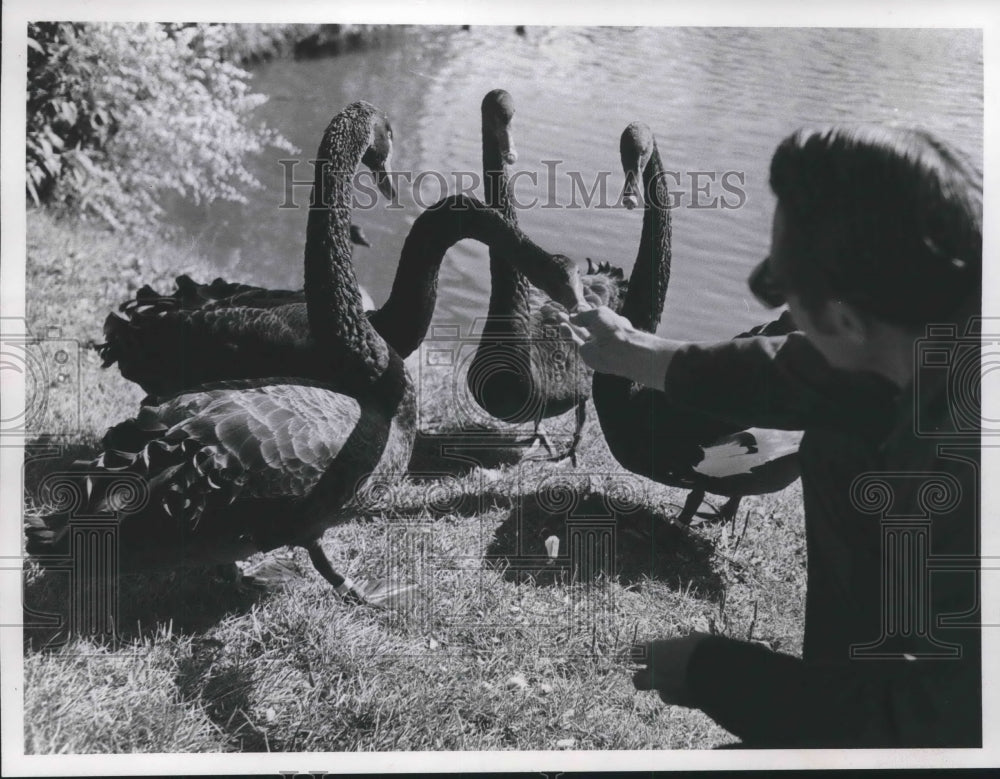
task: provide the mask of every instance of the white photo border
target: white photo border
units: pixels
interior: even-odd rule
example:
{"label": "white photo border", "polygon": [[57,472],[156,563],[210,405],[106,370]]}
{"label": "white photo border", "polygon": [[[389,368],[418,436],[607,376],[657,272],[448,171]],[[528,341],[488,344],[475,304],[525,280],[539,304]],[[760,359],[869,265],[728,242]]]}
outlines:
{"label": "white photo border", "polygon": [[[219,2],[93,0],[83,3],[49,0],[12,0],[3,3],[2,132],[0,143],[0,206],[3,215],[0,245],[0,301],[5,317],[24,317],[25,251],[25,116],[26,22],[50,20],[96,21],[315,22],[418,24],[649,25],[661,26],[836,27],[973,27],[983,30],[985,214],[991,215],[1000,191],[998,80],[1000,69],[1000,7],[987,2],[883,2],[872,0],[813,5],[799,2],[691,2],[657,5],[639,0],[599,3],[592,0],[550,0],[545,5],[513,0],[500,4],[469,0],[342,0],[334,4],[289,0],[280,3],[246,0]],[[978,767],[1000,764],[1000,630],[983,629],[983,748],[971,750],[790,750],[602,752],[464,752],[460,762],[450,753],[299,753],[261,754],[23,755],[23,656],[19,630],[0,630],[2,775],[84,775],[321,772],[523,771],[836,768]],[[17,447],[0,446],[0,556],[19,556],[22,528],[21,455]],[[987,476],[1000,473],[1000,452],[984,446],[982,461],[982,556],[1000,559],[999,480]],[[986,218],[984,242],[984,317],[999,314],[1000,268],[996,220]],[[24,402],[23,386],[4,372],[2,390],[3,418],[9,418]],[[20,621],[21,591],[0,591],[0,625]],[[983,613],[1000,614],[1000,576],[983,576]]]}

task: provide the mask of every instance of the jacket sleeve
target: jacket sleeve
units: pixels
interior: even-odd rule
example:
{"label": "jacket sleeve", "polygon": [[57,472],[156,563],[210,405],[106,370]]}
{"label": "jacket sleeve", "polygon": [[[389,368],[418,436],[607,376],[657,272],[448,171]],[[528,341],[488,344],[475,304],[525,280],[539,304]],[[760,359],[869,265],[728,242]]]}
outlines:
{"label": "jacket sleeve", "polygon": [[706,636],[694,651],[688,667],[689,704],[700,709],[749,746],[767,748],[806,747],[981,747],[981,674],[976,651],[954,660],[939,659],[857,661],[846,667],[809,667],[801,660],[757,645],[718,636]]}
{"label": "jacket sleeve", "polygon": [[667,370],[663,389],[668,404],[715,417],[743,428],[753,427],[796,430],[819,428],[856,431],[877,435],[890,417],[897,392],[889,382],[873,374],[857,374],[832,368],[801,332],[781,336],[757,336],[740,338],[713,344],[687,344],[675,353]]}

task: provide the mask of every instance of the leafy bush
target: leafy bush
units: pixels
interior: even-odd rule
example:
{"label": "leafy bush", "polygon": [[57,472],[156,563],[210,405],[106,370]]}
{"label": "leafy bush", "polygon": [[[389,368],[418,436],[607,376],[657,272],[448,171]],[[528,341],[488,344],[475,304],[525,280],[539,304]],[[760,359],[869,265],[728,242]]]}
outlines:
{"label": "leafy bush", "polygon": [[27,193],[34,203],[53,202],[82,213],[96,215],[113,227],[149,231],[162,211],[157,199],[172,192],[198,205],[220,199],[244,202],[243,190],[260,186],[244,165],[245,156],[272,146],[292,153],[296,150],[276,132],[250,124],[250,113],[267,98],[249,91],[249,73],[222,58],[230,37],[225,25],[35,23],[28,26]]}

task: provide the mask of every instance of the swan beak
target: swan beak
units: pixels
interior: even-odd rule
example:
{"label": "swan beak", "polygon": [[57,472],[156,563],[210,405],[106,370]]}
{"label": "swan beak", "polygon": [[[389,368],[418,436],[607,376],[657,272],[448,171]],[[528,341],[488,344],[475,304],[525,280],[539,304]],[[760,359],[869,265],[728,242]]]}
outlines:
{"label": "swan beak", "polygon": [[357,245],[368,247],[372,245],[365,235],[361,227],[351,223],[350,230],[350,234],[351,242]]}
{"label": "swan beak", "polygon": [[516,163],[518,156],[513,140],[512,135],[508,129],[499,134],[499,144],[502,158],[505,164],[510,165]]}
{"label": "swan beak", "polygon": [[560,540],[557,535],[552,535],[545,539],[545,545],[548,558],[548,564],[552,564],[558,556],[559,552]]}
{"label": "swan beak", "polygon": [[643,201],[641,190],[638,185],[638,174],[631,170],[626,173],[626,181],[622,197],[623,203],[628,210],[632,210],[640,206]]}
{"label": "swan beak", "polygon": [[385,198],[390,201],[394,201],[396,197],[396,191],[391,179],[391,171],[387,163],[374,170],[375,179],[378,189]]}

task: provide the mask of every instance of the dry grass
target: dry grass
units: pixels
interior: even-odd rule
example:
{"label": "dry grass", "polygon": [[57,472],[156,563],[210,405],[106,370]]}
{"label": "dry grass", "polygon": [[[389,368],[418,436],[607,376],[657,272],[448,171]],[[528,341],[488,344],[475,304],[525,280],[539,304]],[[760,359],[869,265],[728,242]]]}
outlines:
{"label": "dry grass", "polygon": [[[329,531],[324,540],[334,565],[354,578],[385,577],[393,569],[421,582],[421,596],[406,608],[384,611],[344,605],[314,572],[301,550],[282,550],[248,564],[279,560],[302,574],[269,591],[251,590],[209,575],[190,572],[119,580],[119,634],[113,639],[70,637],[62,629],[37,627],[25,632],[25,746],[31,753],[328,750],[487,750],[708,748],[733,739],[699,712],[663,705],[655,695],[635,692],[621,656],[635,638],[666,637],[697,629],[761,641],[783,651],[799,653],[804,594],[804,542],[799,485],[779,494],[745,499],[737,523],[680,530],[669,523],[685,494],[623,473],[608,453],[592,408],[578,464],[509,463],[510,446],[479,454],[484,467],[441,456],[437,443],[425,439],[412,465],[424,477],[398,480],[353,519]],[[30,327],[54,326],[81,343],[78,391],[51,395],[42,431],[55,433],[65,459],[91,450],[108,424],[132,414],[143,392],[100,366],[88,342],[99,341],[102,318],[142,282],[168,286],[174,274],[186,271],[202,280],[216,275],[196,258],[169,246],[135,247],[102,233],[31,212],[28,223],[28,314]],[[544,565],[540,530],[564,530],[565,514],[544,509],[554,484],[572,485],[578,509],[607,504],[607,495],[633,490],[636,506],[617,518],[614,567],[594,578]],[[66,616],[68,584],[56,573],[41,574],[27,566],[25,603],[34,610]],[[49,455],[26,465],[26,510],[36,512],[34,484],[62,461]],[[449,413],[445,393],[423,392],[423,425],[434,425]],[[568,431],[568,418],[553,426]]]}

